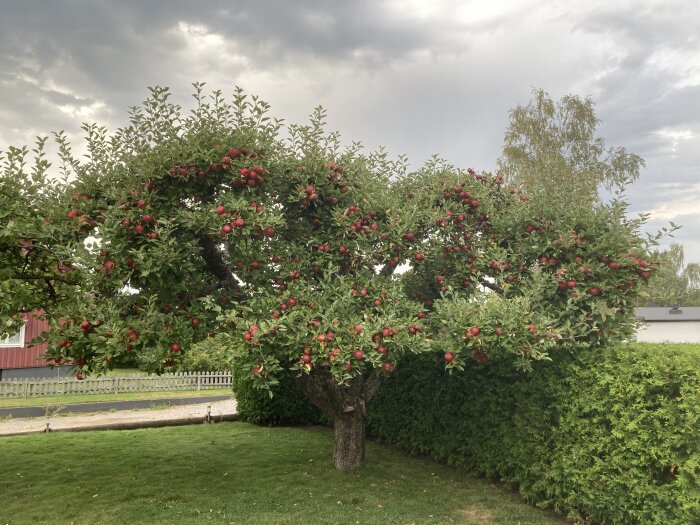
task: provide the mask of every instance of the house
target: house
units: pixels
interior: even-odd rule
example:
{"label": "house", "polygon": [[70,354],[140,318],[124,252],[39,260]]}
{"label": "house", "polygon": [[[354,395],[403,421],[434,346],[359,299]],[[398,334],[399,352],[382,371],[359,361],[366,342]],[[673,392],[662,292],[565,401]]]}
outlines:
{"label": "house", "polygon": [[672,307],[642,307],[634,309],[636,316],[641,321],[641,325],[636,334],[636,340],[642,342],[700,343],[700,307],[685,307],[676,306]]}
{"label": "house", "polygon": [[20,378],[47,377],[57,377],[60,373],[60,369],[51,369],[43,356],[47,346],[45,343],[32,346],[30,344],[33,339],[49,329],[49,322],[30,313],[22,314],[24,323],[19,332],[0,340],[0,380]]}

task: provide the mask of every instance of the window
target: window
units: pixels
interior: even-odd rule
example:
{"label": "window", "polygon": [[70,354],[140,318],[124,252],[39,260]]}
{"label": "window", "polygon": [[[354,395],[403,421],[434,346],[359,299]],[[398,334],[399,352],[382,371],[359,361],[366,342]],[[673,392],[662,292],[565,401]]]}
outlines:
{"label": "window", "polygon": [[22,326],[19,332],[11,335],[7,335],[3,338],[0,338],[0,348],[5,347],[24,347],[25,337],[25,326]]}

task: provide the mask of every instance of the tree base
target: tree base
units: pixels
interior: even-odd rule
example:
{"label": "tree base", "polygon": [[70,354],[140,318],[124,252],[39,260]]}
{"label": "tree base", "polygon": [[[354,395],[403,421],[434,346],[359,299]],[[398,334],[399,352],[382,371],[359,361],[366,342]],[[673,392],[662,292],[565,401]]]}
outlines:
{"label": "tree base", "polygon": [[334,433],[335,437],[334,460],[334,465],[337,470],[349,470],[359,468],[364,464],[365,456],[365,420],[361,410],[354,410],[348,413],[337,414],[334,418]]}

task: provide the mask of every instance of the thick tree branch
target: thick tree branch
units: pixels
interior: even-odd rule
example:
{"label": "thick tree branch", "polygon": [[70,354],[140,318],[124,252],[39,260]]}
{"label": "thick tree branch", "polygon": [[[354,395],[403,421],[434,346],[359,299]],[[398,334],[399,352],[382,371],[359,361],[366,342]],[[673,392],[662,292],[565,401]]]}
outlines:
{"label": "thick tree branch", "polygon": [[341,386],[337,384],[333,376],[327,368],[323,367],[318,367],[310,374],[304,374],[299,380],[301,387],[309,399],[330,418],[332,419],[338,414],[343,412],[347,404],[344,398]]}
{"label": "thick tree branch", "polygon": [[363,396],[365,403],[367,403],[372,400],[378,391],[381,385],[381,375],[374,370],[369,377],[365,378],[363,386]]}
{"label": "thick tree branch", "polygon": [[397,266],[388,262],[382,267],[382,268],[379,273],[379,275],[383,277],[387,277],[391,276],[394,272]]}
{"label": "thick tree branch", "polygon": [[495,292],[502,296],[503,296],[505,292],[504,292],[503,288],[498,285],[498,284],[487,281],[482,279],[479,282],[480,285],[490,289]]}
{"label": "thick tree branch", "polygon": [[198,242],[202,250],[201,254],[209,271],[218,279],[220,283],[231,291],[234,299],[240,301],[246,297],[244,292],[222,256],[215,242],[211,237],[205,235],[198,238]]}

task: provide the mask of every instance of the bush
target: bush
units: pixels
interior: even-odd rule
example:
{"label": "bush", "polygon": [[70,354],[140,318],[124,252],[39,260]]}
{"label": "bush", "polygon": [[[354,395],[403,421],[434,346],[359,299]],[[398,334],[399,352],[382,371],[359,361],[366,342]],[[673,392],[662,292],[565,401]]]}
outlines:
{"label": "bush", "polygon": [[211,337],[193,345],[182,357],[181,366],[182,370],[190,372],[223,371],[227,371],[231,369],[231,365],[229,359],[229,355],[230,346],[225,337]]}
{"label": "bush", "polygon": [[234,364],[233,369],[233,386],[234,394],[237,404],[237,412],[244,419],[257,425],[294,425],[317,424],[322,422],[322,414],[306,397],[296,384],[291,371],[285,370],[278,375],[279,383],[272,387],[272,398],[268,390],[255,387],[253,378],[248,369],[242,370],[242,366]]}
{"label": "bush", "polygon": [[515,485],[526,499],[540,506],[552,507],[574,519],[596,523],[699,524],[700,520],[700,352],[691,345],[653,345],[631,344],[594,351],[582,349],[561,352],[552,362],[536,363],[532,374],[520,374],[501,364],[485,366],[470,364],[463,372],[447,375],[441,361],[431,357],[418,357],[395,372],[370,408],[369,430],[376,437],[413,452],[424,454]]}

